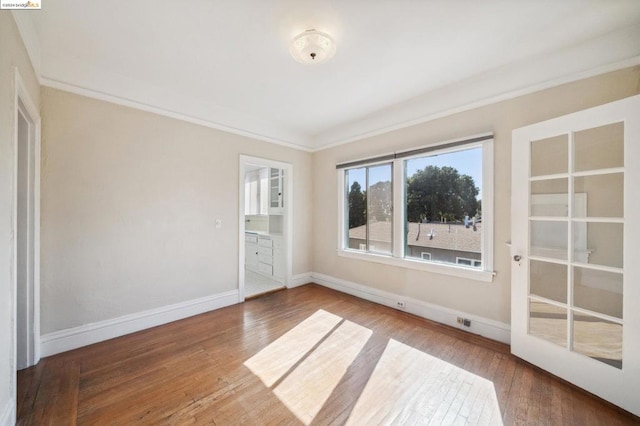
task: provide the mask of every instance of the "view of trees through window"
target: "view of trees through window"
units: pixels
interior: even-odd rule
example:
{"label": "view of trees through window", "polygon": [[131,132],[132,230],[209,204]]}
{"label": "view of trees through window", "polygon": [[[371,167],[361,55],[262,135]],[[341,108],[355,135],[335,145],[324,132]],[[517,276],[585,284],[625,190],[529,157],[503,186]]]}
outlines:
{"label": "view of trees through window", "polygon": [[[414,259],[450,263],[470,267],[481,267],[482,188],[482,147],[475,147],[458,151],[404,160],[406,203],[403,207],[405,219],[405,256]],[[390,253],[392,249],[392,187],[392,163],[347,170],[348,245],[351,249]]]}
{"label": "view of trees through window", "polygon": [[346,172],[349,189],[347,196],[348,200],[348,214],[349,248],[385,253],[391,253],[392,229],[392,164],[383,164],[382,165],[372,166],[355,169],[351,169]]}

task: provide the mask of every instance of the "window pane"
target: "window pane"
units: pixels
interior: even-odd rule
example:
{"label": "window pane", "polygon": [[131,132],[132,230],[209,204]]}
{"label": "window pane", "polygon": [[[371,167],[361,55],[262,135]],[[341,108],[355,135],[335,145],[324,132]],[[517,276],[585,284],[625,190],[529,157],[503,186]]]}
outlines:
{"label": "window pane", "polygon": [[620,273],[614,273],[578,267],[574,267],[574,306],[575,306],[622,319],[623,311],[623,275]]}
{"label": "window pane", "polygon": [[536,256],[567,260],[568,231],[568,222],[542,221],[530,220],[530,254]]}
{"label": "window pane", "polygon": [[[406,257],[420,260],[449,263],[461,266],[476,268],[482,268],[482,216],[481,212],[482,196],[482,147],[476,147],[459,151],[416,158],[405,161],[406,185],[406,218],[407,224]],[[423,256],[424,251],[431,254],[427,257]]]}
{"label": "window pane", "polygon": [[368,169],[367,208],[369,251],[385,253],[391,253],[392,249],[392,189],[391,185],[392,173],[392,168],[390,164],[386,164],[381,166],[369,167]]}
{"label": "window pane", "polygon": [[563,347],[567,347],[567,309],[531,299],[529,300],[529,334],[533,335],[551,342]]}
{"label": "window pane", "polygon": [[576,177],[574,179],[574,217],[618,217],[620,218],[624,216],[624,173],[614,173],[610,174]]}
{"label": "window pane", "polygon": [[346,204],[347,206],[346,213],[348,248],[359,250],[366,250],[366,240],[367,236],[366,221],[366,168],[360,168],[358,169],[350,169],[345,172],[345,178],[347,185]]}
{"label": "window pane", "polygon": [[594,223],[574,222],[574,261],[579,262],[621,268],[623,267],[623,237],[624,225],[613,223]]}
{"label": "window pane", "polygon": [[538,176],[568,173],[568,135],[560,135],[555,137],[531,142],[531,176]]}
{"label": "window pane", "polygon": [[562,178],[560,179],[555,179],[536,181],[531,182],[530,212],[531,216],[543,216],[568,217],[568,206],[569,202],[568,191],[568,178]]}
{"label": "window pane", "polygon": [[530,260],[530,293],[560,302],[567,303],[567,266],[542,261]]}
{"label": "window pane", "polygon": [[576,172],[600,169],[624,167],[624,124],[621,122],[577,132],[574,134],[575,146],[575,170]]}
{"label": "window pane", "polygon": [[622,367],[622,357],[623,325],[615,323],[589,315],[578,313],[574,313],[573,322],[573,331],[574,351],[615,367],[621,369]]}

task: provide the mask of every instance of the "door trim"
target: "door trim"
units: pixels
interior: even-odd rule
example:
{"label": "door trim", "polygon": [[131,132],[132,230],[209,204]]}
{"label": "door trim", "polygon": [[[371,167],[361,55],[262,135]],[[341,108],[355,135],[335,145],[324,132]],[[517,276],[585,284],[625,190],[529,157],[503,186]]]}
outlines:
{"label": "door trim", "polygon": [[[13,272],[12,276],[14,332],[13,341],[13,366],[16,371],[18,364],[29,366],[37,364],[40,359],[40,201],[41,133],[41,120],[38,109],[29,94],[17,67],[14,67],[14,130],[13,135],[14,165],[15,163],[12,187],[13,216],[12,225],[14,231],[13,240]],[[17,233],[18,199],[18,127],[19,113],[26,117],[29,127],[29,156],[33,161],[28,162],[33,165],[33,174],[29,173],[33,178],[33,197],[29,197],[33,202],[33,215],[30,220],[33,224],[33,235],[28,238],[28,244],[32,245],[33,258],[29,261],[33,269],[33,278],[29,283],[27,305],[27,316],[31,321],[28,332],[26,360],[19,360],[17,350],[17,315],[18,309],[17,290],[18,244]]]}
{"label": "door trim", "polygon": [[292,178],[293,170],[293,165],[289,163],[257,157],[241,154],[239,158],[239,217],[238,250],[239,254],[238,269],[238,302],[241,303],[245,300],[245,228],[244,214],[245,188],[244,182],[245,178],[246,166],[251,165],[258,165],[262,166],[282,169],[285,171],[284,182],[284,233],[283,238],[285,242],[286,253],[285,260],[285,271],[284,284],[288,289],[292,284],[293,225],[293,182]]}

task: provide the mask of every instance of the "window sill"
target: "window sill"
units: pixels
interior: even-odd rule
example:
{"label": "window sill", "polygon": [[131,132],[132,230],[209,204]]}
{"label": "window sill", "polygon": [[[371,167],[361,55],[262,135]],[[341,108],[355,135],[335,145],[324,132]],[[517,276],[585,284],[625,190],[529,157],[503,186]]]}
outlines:
{"label": "window sill", "polygon": [[338,250],[338,256],[361,260],[416,270],[441,274],[463,278],[485,282],[492,282],[496,272],[475,269],[452,265],[433,263],[394,257],[389,255],[385,255],[370,253],[365,253],[349,250]]}

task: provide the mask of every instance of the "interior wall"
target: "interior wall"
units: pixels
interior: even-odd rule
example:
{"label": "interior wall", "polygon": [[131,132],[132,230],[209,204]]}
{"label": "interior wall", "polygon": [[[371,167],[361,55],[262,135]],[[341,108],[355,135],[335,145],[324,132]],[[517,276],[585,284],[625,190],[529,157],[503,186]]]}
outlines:
{"label": "interior wall", "polygon": [[[42,201],[41,206],[42,334],[238,289],[239,155],[243,154],[293,163],[294,210],[293,275],[308,272],[312,266],[309,232],[312,223],[311,184],[312,157],[309,153],[50,88],[42,87]],[[222,219],[222,228],[215,229],[215,219]]]}
{"label": "interior wall", "polygon": [[14,137],[15,128],[14,81],[14,67],[18,68],[31,99],[38,107],[39,103],[39,85],[13,17],[9,11],[2,11],[0,15],[0,201],[0,262],[0,343],[0,404],[0,418],[13,402],[12,398],[15,393],[14,382],[16,368],[13,356],[15,350],[14,321],[14,301],[13,284],[16,272],[13,267],[15,259],[14,244],[15,231],[14,226],[14,175],[16,171]]}
{"label": "interior wall", "polygon": [[[510,241],[511,147],[511,133],[513,129],[613,101],[640,93],[640,67],[633,67],[522,96],[347,144],[314,153],[313,200],[315,218],[313,225],[314,271],[379,289],[494,320],[510,323],[511,255],[506,243]],[[337,254],[338,240],[338,196],[336,164],[349,161],[427,145],[486,132],[494,132],[494,210],[495,214],[494,249],[494,268],[496,275],[492,283],[488,283],[342,257]]]}

